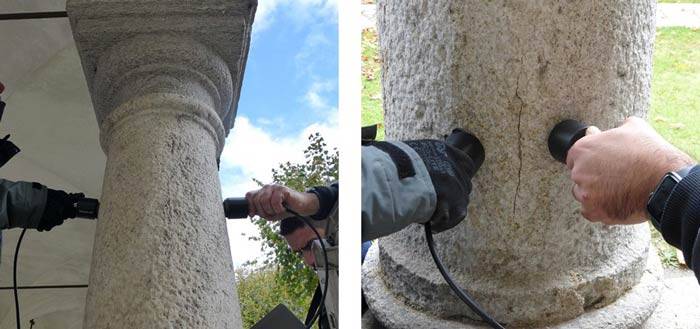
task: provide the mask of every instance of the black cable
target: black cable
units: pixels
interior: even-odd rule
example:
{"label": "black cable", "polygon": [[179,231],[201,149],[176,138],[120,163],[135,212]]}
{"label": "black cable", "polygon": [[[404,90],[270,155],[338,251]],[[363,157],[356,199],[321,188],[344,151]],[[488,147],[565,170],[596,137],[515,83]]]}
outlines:
{"label": "black cable", "polygon": [[0,291],[3,290],[10,290],[14,289],[21,290],[26,290],[53,289],[65,289],[82,288],[86,288],[89,286],[85,284],[86,285],[49,285],[27,286],[22,286],[0,287]]}
{"label": "black cable", "polygon": [[325,301],[327,293],[329,279],[329,270],[327,254],[326,249],[324,242],[322,238],[314,226],[313,226],[308,218],[299,214],[285,205],[284,204],[285,209],[290,213],[295,216],[301,219],[314,233],[317,237],[319,241],[324,255],[325,271],[326,281],[325,279],[324,288],[322,292],[320,305],[316,312],[314,316],[306,327],[308,329],[310,329],[318,318],[319,318],[322,311],[325,307]]}
{"label": "black cable", "polygon": [[51,12],[38,12],[16,13],[0,14],[0,21],[5,20],[21,20],[36,19],[59,18],[68,17],[67,12],[65,11],[55,11]]}
{"label": "black cable", "polygon": [[429,250],[435,263],[443,277],[448,284],[461,300],[470,307],[472,311],[478,315],[494,329],[506,329],[489,315],[459,287],[455,283],[450,275],[444,267],[435,250],[433,237],[430,222],[426,222],[425,225],[425,234]]}
{"label": "black cable", "polygon": [[18,240],[14,256],[13,277],[13,285],[15,305],[16,321],[16,325],[17,329],[21,329],[20,320],[20,315],[18,295],[17,286],[17,267],[18,255],[20,248],[20,246],[27,229],[25,228],[22,232]]}

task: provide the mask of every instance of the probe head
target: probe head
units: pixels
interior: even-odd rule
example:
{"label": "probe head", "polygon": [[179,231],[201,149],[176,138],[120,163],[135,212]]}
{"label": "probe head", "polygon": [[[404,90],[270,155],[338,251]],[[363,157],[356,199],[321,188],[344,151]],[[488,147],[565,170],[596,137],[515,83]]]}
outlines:
{"label": "probe head", "polygon": [[581,138],[586,135],[586,131],[589,126],[578,121],[570,119],[567,119],[557,124],[551,131],[548,138],[548,147],[551,155],[559,162],[566,164],[566,160],[569,149]]}
{"label": "probe head", "polygon": [[485,157],[485,152],[483,146],[478,138],[462,129],[457,128],[452,131],[452,133],[446,137],[445,143],[463,151],[469,156],[474,163],[475,167],[475,172],[479,170],[480,166],[483,164]]}

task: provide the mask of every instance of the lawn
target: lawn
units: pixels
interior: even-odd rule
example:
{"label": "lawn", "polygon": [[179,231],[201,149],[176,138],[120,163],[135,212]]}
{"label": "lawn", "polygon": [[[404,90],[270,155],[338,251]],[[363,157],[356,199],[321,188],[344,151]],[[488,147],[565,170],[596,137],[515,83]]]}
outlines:
{"label": "lawn", "polygon": [[[700,29],[675,28],[662,28],[657,31],[653,62],[652,94],[649,118],[652,125],[661,135],[696,159],[700,159]],[[377,34],[374,29],[364,29],[362,35],[362,124],[367,125],[383,122],[380,73],[381,61],[378,51]],[[678,266],[675,249],[665,243],[659,233],[652,228],[652,239],[665,266]],[[381,128],[379,137],[383,140],[384,132]],[[659,2],[681,2],[667,0]]]}
{"label": "lawn", "polygon": [[[652,125],[662,136],[681,149],[690,154],[696,159],[700,158],[700,29],[675,28],[662,28],[657,31],[654,54],[652,88],[651,112],[649,118]],[[652,237],[664,264],[668,266],[677,266],[675,249],[665,243],[659,233],[652,226]]]}
{"label": "lawn", "polygon": [[652,126],[662,135],[672,143],[697,159],[700,158],[700,108],[700,30],[683,28],[662,28],[657,31],[653,65],[652,97],[650,118]]}
{"label": "lawn", "polygon": [[[370,125],[383,122],[383,116],[381,96],[381,82],[380,75],[381,61],[379,56],[377,34],[375,29],[364,29],[362,33],[362,125]],[[378,130],[377,139],[384,140],[384,131],[383,127]]]}

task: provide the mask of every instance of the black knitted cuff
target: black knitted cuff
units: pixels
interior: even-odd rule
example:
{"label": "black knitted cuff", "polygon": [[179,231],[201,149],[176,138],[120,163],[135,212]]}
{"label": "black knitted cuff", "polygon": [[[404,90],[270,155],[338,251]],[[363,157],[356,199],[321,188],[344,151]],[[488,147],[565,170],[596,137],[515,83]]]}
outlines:
{"label": "black knitted cuff", "polygon": [[312,219],[317,220],[323,220],[327,218],[337,202],[338,198],[338,184],[333,184],[330,186],[319,186],[311,188],[308,192],[316,195],[319,201],[319,209],[317,213],[311,216]]}
{"label": "black knitted cuff", "polygon": [[661,217],[660,226],[660,230],[664,238],[667,242],[683,251],[687,261],[691,260],[693,244],[700,228],[700,217],[696,215],[700,214],[700,192],[698,189],[700,186],[700,166],[695,166],[686,177],[681,180],[672,191],[665,206]]}

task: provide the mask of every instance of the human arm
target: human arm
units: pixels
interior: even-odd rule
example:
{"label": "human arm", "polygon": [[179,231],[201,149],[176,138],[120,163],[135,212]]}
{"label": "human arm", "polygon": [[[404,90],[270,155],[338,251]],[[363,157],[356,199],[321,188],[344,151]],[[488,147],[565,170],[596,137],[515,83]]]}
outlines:
{"label": "human arm", "polygon": [[588,134],[575,143],[569,151],[566,160],[574,186],[572,191],[574,198],[582,204],[582,214],[587,220],[609,224],[636,224],[647,220],[646,204],[650,195],[665,173],[678,170],[695,163],[689,156],[666,141],[650,126],[642,119],[632,117],[628,119],[619,127],[602,132],[594,127],[589,128]]}
{"label": "human arm", "polygon": [[0,229],[19,228],[38,228],[46,204],[47,196],[47,188],[41,184],[25,182],[15,182],[7,180],[0,180]]}
{"label": "human arm", "polygon": [[322,220],[329,216],[338,201],[338,183],[334,183],[328,186],[317,186],[305,192],[297,191],[282,185],[274,184],[265,185],[260,189],[248,192],[246,198],[249,204],[249,216],[253,216],[258,215],[269,220],[275,221],[291,216],[284,207],[285,203],[292,210],[304,216],[309,216],[314,219],[318,220]]}
{"label": "human arm", "polygon": [[376,146],[363,146],[361,156],[361,220],[362,224],[361,233],[362,242],[371,240],[394,233],[413,223],[423,223],[429,220],[435,210],[437,198],[427,169],[416,152],[403,143],[393,143],[383,142],[398,148],[398,152],[404,152],[406,160],[397,166],[396,161],[385,151]]}
{"label": "human arm", "polygon": [[40,231],[48,231],[54,227],[62,224],[65,219],[77,217],[77,210],[73,204],[84,196],[80,194],[69,194],[63,191],[46,188],[44,185],[38,183],[22,182],[16,182],[0,179],[0,229],[13,228],[34,228]]}
{"label": "human arm", "polygon": [[688,175],[677,184],[670,194],[658,223],[652,221],[667,242],[683,251],[686,262],[693,270],[700,281],[700,200],[700,169],[689,156],[671,145],[660,136],[643,120],[636,118],[630,118],[620,127],[603,132],[594,128],[570,149],[567,159],[567,164],[571,170],[571,177],[575,184],[573,192],[575,199],[582,203],[582,215],[592,221],[600,221],[606,224],[632,224],[644,222],[649,216],[646,210],[646,205],[650,195],[667,172],[676,171],[693,165]]}
{"label": "human arm", "polygon": [[[433,233],[438,233],[456,226],[466,217],[471,189],[471,179],[483,161],[483,148],[475,137],[460,130],[455,130],[446,141],[429,139],[400,142],[371,142],[362,148],[362,240],[366,241],[396,232],[413,223],[423,224],[430,222]],[[453,147],[452,143],[460,144],[460,148]]]}

